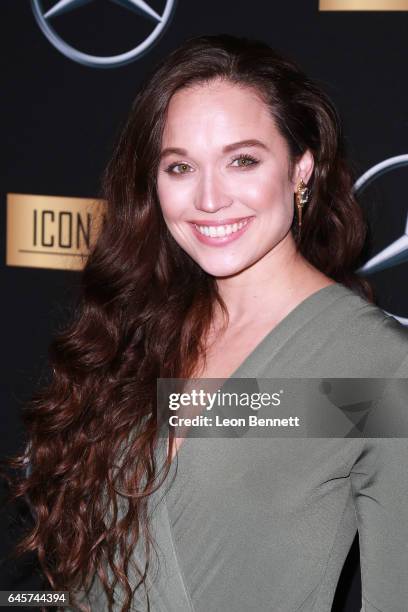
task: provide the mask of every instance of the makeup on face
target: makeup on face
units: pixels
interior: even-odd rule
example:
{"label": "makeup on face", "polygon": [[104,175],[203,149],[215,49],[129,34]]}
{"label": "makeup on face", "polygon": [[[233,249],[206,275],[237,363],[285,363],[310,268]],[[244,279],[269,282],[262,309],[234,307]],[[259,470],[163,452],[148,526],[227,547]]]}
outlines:
{"label": "makeup on face", "polygon": [[238,273],[257,261],[273,249],[289,231],[293,218],[294,189],[289,179],[289,160],[287,143],[278,131],[269,108],[253,89],[226,82],[212,82],[207,84],[179,90],[172,98],[168,108],[163,136],[157,181],[158,195],[164,219],[170,232],[179,245],[208,273],[223,276]]}

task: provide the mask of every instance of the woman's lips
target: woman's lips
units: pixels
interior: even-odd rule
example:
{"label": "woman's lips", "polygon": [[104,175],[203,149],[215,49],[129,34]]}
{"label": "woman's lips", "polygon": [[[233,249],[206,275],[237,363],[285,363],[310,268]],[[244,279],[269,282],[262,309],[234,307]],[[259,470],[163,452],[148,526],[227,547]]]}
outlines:
{"label": "woman's lips", "polygon": [[198,240],[204,244],[214,246],[223,246],[241,237],[249,227],[250,224],[254,217],[243,217],[245,218],[229,219],[218,221],[213,221],[212,223],[196,222],[190,222],[194,233]]}

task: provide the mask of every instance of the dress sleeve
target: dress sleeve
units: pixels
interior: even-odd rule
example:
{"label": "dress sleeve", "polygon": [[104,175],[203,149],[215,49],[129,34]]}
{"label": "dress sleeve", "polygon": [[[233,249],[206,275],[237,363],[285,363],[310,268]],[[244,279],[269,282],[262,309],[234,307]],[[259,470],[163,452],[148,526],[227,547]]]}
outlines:
{"label": "dress sleeve", "polygon": [[[408,608],[408,437],[405,431],[400,437],[368,438],[362,440],[362,449],[351,470],[350,478],[359,535],[362,594],[362,605],[361,612],[407,612]],[[408,394],[402,395],[400,391],[408,388],[408,355],[392,378],[406,379],[398,389],[398,398],[393,398],[387,393],[383,394],[381,408],[386,409],[388,401],[393,400],[394,417],[396,406],[404,422],[408,411]]]}

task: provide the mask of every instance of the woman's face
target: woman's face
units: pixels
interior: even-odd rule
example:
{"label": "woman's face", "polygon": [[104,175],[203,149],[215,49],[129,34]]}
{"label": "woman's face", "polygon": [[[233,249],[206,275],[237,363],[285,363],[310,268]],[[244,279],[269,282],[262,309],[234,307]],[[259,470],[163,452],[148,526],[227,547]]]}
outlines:
{"label": "woman's face", "polygon": [[180,90],[171,98],[165,123],[157,181],[158,194],[164,218],[170,232],[179,245],[208,273],[216,277],[227,277],[241,272],[272,252],[283,239],[293,240],[290,230],[294,212],[294,192],[301,177],[307,183],[314,161],[308,151],[296,165],[290,180],[289,173],[289,154],[286,142],[279,132],[267,106],[252,89],[217,80]]}

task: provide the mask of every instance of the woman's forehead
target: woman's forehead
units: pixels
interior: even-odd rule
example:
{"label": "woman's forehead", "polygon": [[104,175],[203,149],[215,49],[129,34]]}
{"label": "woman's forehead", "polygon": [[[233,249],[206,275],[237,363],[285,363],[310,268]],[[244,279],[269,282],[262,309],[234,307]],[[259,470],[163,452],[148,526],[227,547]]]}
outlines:
{"label": "woman's forehead", "polygon": [[235,83],[225,79],[214,79],[209,81],[199,82],[179,89],[170,99],[168,110],[169,115],[180,111],[185,113],[188,109],[197,112],[204,112],[209,106],[222,108],[226,106],[232,107],[234,106],[238,107],[249,104],[253,107],[262,109],[264,112],[268,112],[268,107],[262,98],[261,92],[252,86],[239,83]]}
{"label": "woman's forehead", "polygon": [[182,141],[203,139],[219,142],[224,145],[241,140],[258,139],[264,139],[276,137],[276,126],[269,108],[254,88],[225,81],[217,80],[183,88],[174,94],[169,103],[163,136],[163,142],[168,146],[183,147]]}

